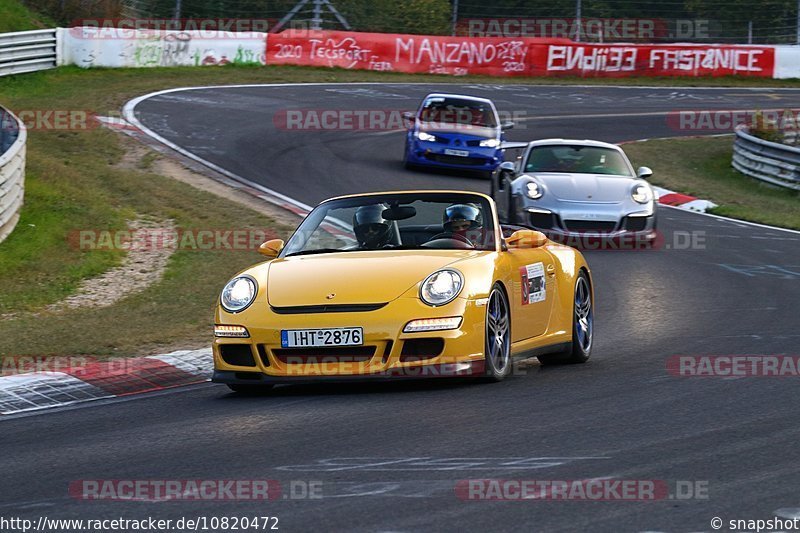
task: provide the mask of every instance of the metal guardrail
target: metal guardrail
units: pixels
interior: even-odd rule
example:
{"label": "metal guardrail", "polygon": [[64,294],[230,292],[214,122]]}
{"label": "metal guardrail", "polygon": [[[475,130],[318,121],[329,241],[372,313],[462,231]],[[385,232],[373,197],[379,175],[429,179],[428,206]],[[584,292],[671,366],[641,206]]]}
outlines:
{"label": "metal guardrail", "polygon": [[14,115],[0,107],[0,243],[9,235],[16,225],[19,219],[19,212],[22,206],[24,193],[24,183],[26,159],[26,148],[27,132],[24,125]]}
{"label": "metal guardrail", "polygon": [[57,29],[52,29],[40,30],[0,34],[0,76],[23,73],[56,68],[57,64]]}
{"label": "metal guardrail", "polygon": [[800,148],[778,143],[763,140],[751,135],[745,126],[741,126],[736,129],[732,165],[738,171],[749,176],[771,184],[800,191]]}

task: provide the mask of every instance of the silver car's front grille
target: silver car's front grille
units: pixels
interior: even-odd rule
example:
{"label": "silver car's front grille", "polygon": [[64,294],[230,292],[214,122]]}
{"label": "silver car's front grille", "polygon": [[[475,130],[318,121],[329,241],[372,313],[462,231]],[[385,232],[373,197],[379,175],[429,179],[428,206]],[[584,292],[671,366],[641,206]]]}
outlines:
{"label": "silver car's front grille", "polygon": [[565,230],[577,232],[611,232],[615,230],[618,222],[612,221],[602,221],[580,220],[564,220]]}

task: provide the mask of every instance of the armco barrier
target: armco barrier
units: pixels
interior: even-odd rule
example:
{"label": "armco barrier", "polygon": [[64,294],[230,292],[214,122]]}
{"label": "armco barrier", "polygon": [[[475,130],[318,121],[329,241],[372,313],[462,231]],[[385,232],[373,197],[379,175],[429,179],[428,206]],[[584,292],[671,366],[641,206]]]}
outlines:
{"label": "armco barrier", "polygon": [[17,224],[23,201],[26,157],[26,148],[27,132],[25,126],[13,115],[0,107],[0,243],[8,236]]}
{"label": "armco barrier", "polygon": [[763,140],[749,134],[747,127],[743,125],[736,128],[732,165],[735,169],[744,174],[771,184],[800,191],[800,148]]}
{"label": "armco barrier", "polygon": [[30,31],[0,34],[0,76],[50,69],[57,66],[58,47],[57,30],[53,29]]}

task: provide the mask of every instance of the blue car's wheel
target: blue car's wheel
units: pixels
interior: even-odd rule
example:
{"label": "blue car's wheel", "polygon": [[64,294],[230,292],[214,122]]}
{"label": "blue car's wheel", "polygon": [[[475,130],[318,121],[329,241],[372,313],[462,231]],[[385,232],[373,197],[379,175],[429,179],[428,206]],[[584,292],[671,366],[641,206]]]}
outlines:
{"label": "blue car's wheel", "polygon": [[410,146],[408,140],[406,140],[405,148],[403,155],[403,165],[405,169],[410,170],[416,170],[417,166],[409,162],[409,157],[408,157],[410,150]]}

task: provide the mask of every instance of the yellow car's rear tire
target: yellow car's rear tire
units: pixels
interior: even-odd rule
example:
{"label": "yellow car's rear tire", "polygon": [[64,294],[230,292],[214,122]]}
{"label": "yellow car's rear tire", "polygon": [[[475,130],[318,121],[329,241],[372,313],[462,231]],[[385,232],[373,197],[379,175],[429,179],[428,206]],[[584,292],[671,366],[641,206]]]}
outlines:
{"label": "yellow car's rear tire", "polygon": [[494,382],[501,381],[510,373],[512,366],[510,351],[510,329],[511,325],[510,310],[507,297],[500,284],[496,283],[493,287],[487,302],[485,326],[485,351],[484,380]]}
{"label": "yellow car's rear tire", "polygon": [[573,303],[573,331],[571,348],[563,352],[538,356],[540,363],[544,365],[585,363],[589,360],[593,343],[593,304],[589,279],[587,274],[581,271],[576,279]]}

